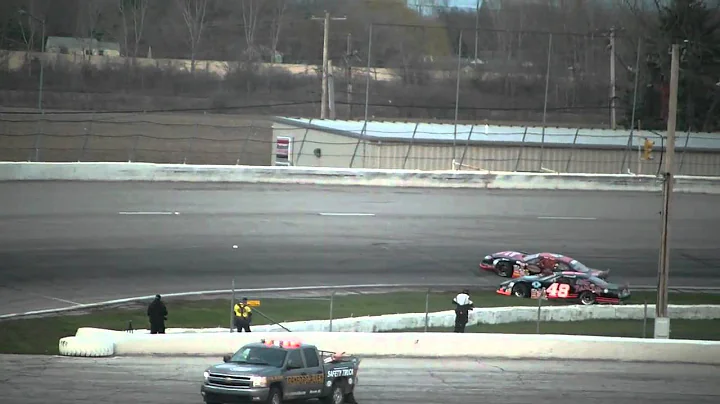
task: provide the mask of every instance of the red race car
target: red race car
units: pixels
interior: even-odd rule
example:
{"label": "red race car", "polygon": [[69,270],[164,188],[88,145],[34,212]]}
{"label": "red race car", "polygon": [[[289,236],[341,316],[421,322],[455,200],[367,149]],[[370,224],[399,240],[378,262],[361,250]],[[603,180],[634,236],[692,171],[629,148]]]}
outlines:
{"label": "red race car", "polygon": [[492,271],[503,277],[507,277],[516,278],[531,275],[548,275],[556,272],[571,271],[590,274],[602,279],[607,279],[611,270],[601,270],[589,268],[580,262],[572,258],[559,254],[543,252],[545,253],[529,254],[525,252],[511,251],[503,251],[485,256],[479,266],[482,270]]}

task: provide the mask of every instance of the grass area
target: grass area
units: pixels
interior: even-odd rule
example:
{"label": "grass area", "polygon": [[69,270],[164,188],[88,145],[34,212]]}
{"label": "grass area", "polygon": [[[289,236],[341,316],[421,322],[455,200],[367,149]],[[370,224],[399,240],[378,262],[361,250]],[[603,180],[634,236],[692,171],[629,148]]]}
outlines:
{"label": "grass area", "polygon": [[[120,330],[125,330],[131,321],[134,328],[149,328],[145,314],[146,304],[52,317],[0,321],[0,353],[57,354],[57,345],[60,338],[73,335],[79,327],[91,327]],[[425,311],[426,292],[398,292],[379,294],[362,294],[335,296],[333,303],[333,318],[338,318]],[[169,316],[166,326],[170,328],[193,328],[228,327],[230,323],[230,299],[167,301]],[[261,306],[256,310],[279,322],[328,319],[330,315],[330,300],[299,298],[295,299],[261,299]],[[502,296],[486,291],[474,291],[471,295],[477,307],[536,306],[538,301]],[[691,293],[670,293],[669,304],[720,304],[720,295]],[[457,292],[430,293],[428,306],[431,312],[452,309],[451,301]],[[645,300],[650,304],[656,300],[653,292],[640,292],[633,295],[627,304],[642,304]],[[263,325],[271,322],[257,314],[253,320],[254,325]],[[562,303],[544,301],[542,305],[561,305]],[[567,323],[559,323],[561,328],[577,327]],[[641,331],[641,327],[635,332],[636,337]],[[544,327],[541,332],[552,332]],[[529,327],[535,331],[534,323]],[[521,326],[511,324],[506,327]]]}
{"label": "grass area", "polygon": [[[540,332],[544,334],[584,335],[643,338],[643,320],[590,320],[575,322],[544,322],[540,324]],[[720,340],[720,320],[671,320],[671,339],[679,339]],[[536,322],[523,322],[515,323],[491,325],[479,325],[466,328],[466,333],[496,333],[519,334],[536,334]],[[654,320],[648,319],[645,330],[645,337],[653,338]],[[434,328],[427,330],[433,332],[452,332],[452,328]],[[419,330],[403,330],[404,332],[423,331]]]}

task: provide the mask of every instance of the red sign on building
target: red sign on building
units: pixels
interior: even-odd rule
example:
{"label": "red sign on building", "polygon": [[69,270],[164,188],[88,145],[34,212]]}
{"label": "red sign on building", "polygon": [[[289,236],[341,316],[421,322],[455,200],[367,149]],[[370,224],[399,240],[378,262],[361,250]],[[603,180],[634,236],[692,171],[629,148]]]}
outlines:
{"label": "red sign on building", "polygon": [[275,165],[282,166],[288,166],[292,165],[292,137],[277,137],[276,141],[275,160]]}

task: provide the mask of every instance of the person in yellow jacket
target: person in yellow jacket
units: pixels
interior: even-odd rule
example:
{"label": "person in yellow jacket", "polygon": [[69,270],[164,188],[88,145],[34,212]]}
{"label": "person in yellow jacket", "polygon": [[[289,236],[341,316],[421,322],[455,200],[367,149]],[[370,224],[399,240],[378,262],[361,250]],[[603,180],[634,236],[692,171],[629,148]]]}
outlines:
{"label": "person in yellow jacket", "polygon": [[242,330],[247,332],[251,332],[250,326],[252,319],[252,311],[251,307],[247,303],[247,298],[243,298],[241,302],[239,302],[234,306],[235,324],[237,332],[242,332]]}

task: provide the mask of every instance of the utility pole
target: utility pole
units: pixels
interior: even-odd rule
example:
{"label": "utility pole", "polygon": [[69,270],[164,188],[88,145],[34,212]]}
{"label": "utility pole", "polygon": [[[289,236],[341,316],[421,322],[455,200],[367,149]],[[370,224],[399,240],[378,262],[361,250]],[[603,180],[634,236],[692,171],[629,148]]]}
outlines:
{"label": "utility pole", "polygon": [[352,74],[352,44],[351,35],[352,34],[348,33],[347,38],[346,72],[347,90],[348,117],[348,119],[352,119],[353,115],[352,106],[352,95],[353,91]]}
{"label": "utility pole", "polygon": [[610,91],[611,107],[611,129],[615,130],[617,128],[616,105],[616,48],[615,44],[616,34],[616,30],[614,26],[610,30],[610,83],[611,87]]}
{"label": "utility pole", "polygon": [[324,20],[323,53],[322,80],[321,115],[320,119],[327,119],[328,101],[328,64],[329,32],[330,20],[346,20],[346,17],[339,17],[331,18],[330,13],[325,11],[325,17],[313,17],[312,20]]}
{"label": "utility pole", "polygon": [[475,25],[474,44],[474,59],[475,63],[477,63],[478,57],[478,38],[479,20],[480,0],[477,0],[476,5]]}
{"label": "utility pole", "polygon": [[664,167],[662,226],[659,267],[658,274],[658,285],[656,309],[656,318],[654,324],[654,339],[668,339],[670,335],[670,321],[667,310],[668,302],[669,258],[669,242],[670,238],[669,234],[670,210],[672,202],[675,141],[679,71],[679,61],[680,45],[672,44],[672,58],[670,84],[669,105],[667,128],[667,142]]}

